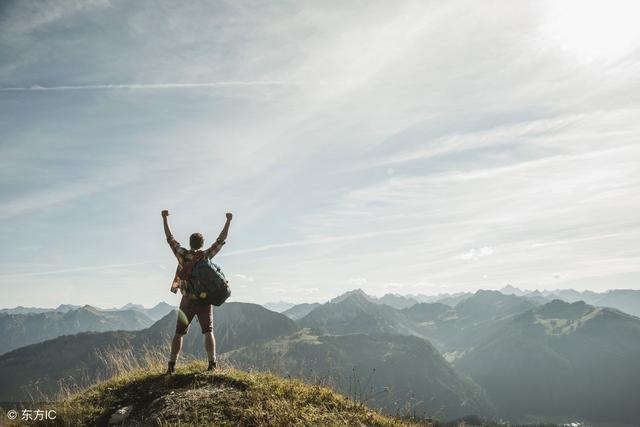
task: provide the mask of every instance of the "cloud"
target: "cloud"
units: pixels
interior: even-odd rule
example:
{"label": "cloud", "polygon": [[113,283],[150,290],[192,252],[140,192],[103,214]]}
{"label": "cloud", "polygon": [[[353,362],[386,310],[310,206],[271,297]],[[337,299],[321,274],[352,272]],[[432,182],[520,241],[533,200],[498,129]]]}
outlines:
{"label": "cloud", "polygon": [[311,246],[353,241],[378,237],[382,236],[409,233],[417,230],[426,228],[426,226],[412,227],[370,232],[365,233],[338,235],[315,238],[288,242],[278,243],[250,248],[231,251],[221,254],[221,256],[234,256],[289,248],[305,246]]}
{"label": "cloud", "polygon": [[242,281],[250,282],[254,282],[255,279],[253,277],[243,274],[238,273],[234,273],[231,277],[238,279]]}
{"label": "cloud", "polygon": [[150,83],[128,84],[102,84],[80,85],[56,86],[46,86],[34,85],[27,87],[0,87],[0,92],[42,91],[65,91],[88,90],[146,90],[208,88],[240,87],[263,86],[297,86],[299,83],[281,81],[221,81],[217,82],[187,83],[162,83],[156,84]]}
{"label": "cloud", "polygon": [[[577,238],[544,242],[536,243],[531,243],[531,248],[541,248],[549,246],[558,245],[567,245],[575,243],[586,242],[596,240],[607,239],[625,236],[629,236],[630,233],[613,233],[609,234],[592,236],[588,236]],[[632,231],[631,234],[636,234],[636,232]]]}
{"label": "cloud", "polygon": [[467,260],[477,260],[484,257],[492,256],[495,252],[493,248],[485,246],[480,248],[473,248],[468,251],[463,253],[456,256],[456,259]]}

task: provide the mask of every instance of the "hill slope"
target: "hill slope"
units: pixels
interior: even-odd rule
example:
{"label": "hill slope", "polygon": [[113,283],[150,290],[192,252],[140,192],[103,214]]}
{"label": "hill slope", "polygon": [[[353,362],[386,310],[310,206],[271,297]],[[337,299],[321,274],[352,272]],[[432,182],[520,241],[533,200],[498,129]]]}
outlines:
{"label": "hill slope", "polygon": [[294,336],[282,337],[260,345],[251,345],[226,354],[225,358],[235,366],[248,369],[270,370],[282,375],[290,375],[305,379],[321,378],[333,385],[340,391],[357,396],[371,406],[383,410],[387,413],[423,413],[445,419],[471,414],[491,415],[494,409],[480,387],[454,370],[451,366],[429,342],[418,337],[386,334],[359,334],[339,336],[323,335],[319,336],[308,330],[303,330]]}
{"label": "hill slope", "polygon": [[130,408],[124,421],[125,425],[154,426],[177,425],[185,426],[224,425],[243,426],[302,425],[405,426],[410,424],[377,413],[360,404],[355,403],[325,387],[306,385],[298,381],[261,373],[248,373],[231,369],[225,369],[212,374],[204,372],[204,366],[196,363],[181,368],[172,376],[162,375],[159,369],[139,370],[94,386],[67,400],[58,414],[59,424],[106,426],[117,409]]}
{"label": "hill slope", "polygon": [[593,307],[581,301],[570,304],[557,299],[547,304],[528,311],[506,322],[504,327],[476,348],[468,352],[456,362],[456,366],[466,372],[488,392],[502,414],[518,418],[526,414],[550,416],[573,414],[594,421],[637,422],[640,416],[637,393],[640,382],[640,319],[614,309]]}
{"label": "hill slope", "polygon": [[316,303],[303,303],[294,306],[282,312],[285,315],[295,321],[299,320],[321,305],[322,304]]}
{"label": "hill slope", "polygon": [[405,335],[421,335],[415,329],[413,323],[397,310],[389,306],[372,302],[370,298],[358,290],[347,293],[331,302],[319,306],[299,321],[300,326],[311,328],[319,328],[333,334],[374,333],[395,333]]}

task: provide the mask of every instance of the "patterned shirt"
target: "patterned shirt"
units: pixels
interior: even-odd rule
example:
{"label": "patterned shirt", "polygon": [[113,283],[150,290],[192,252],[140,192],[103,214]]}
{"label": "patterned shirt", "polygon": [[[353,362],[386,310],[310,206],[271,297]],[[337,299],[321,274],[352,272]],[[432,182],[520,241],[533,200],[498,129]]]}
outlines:
{"label": "patterned shirt", "polygon": [[[178,289],[182,289],[182,287],[184,280],[180,279],[179,275],[183,267],[190,262],[199,251],[188,249],[181,246],[179,242],[174,239],[171,234],[167,239],[167,241],[178,261],[178,264],[175,275],[170,288],[171,292],[176,293]],[[204,255],[209,259],[215,256],[220,250],[225,243],[225,241],[220,239],[220,236],[209,248],[204,251]]]}

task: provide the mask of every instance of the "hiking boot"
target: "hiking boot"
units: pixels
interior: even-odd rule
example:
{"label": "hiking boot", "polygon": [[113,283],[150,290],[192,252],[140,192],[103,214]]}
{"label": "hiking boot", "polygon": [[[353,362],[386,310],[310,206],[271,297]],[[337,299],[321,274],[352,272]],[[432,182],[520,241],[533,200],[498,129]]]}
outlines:
{"label": "hiking boot", "polygon": [[217,366],[217,362],[215,361],[209,361],[209,362],[208,366],[207,371],[211,371],[215,370]]}
{"label": "hiking boot", "polygon": [[166,374],[170,375],[174,373],[175,371],[175,366],[176,362],[169,361],[167,365],[167,370]]}

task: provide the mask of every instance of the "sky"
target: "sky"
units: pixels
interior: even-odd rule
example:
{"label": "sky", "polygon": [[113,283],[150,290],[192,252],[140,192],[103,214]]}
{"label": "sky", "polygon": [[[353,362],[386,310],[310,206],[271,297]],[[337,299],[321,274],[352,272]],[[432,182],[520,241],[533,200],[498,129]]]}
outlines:
{"label": "sky", "polygon": [[61,303],[119,306],[132,302],[150,306],[163,300],[176,305],[179,299],[168,290],[177,263],[164,239],[160,211],[168,208],[175,237],[187,246],[189,233],[202,232],[209,243],[218,235],[228,211],[235,215],[226,245],[215,259],[230,280],[234,300],[263,303],[271,301],[318,302],[358,287],[371,294],[432,294],[500,288],[508,284],[525,289],[583,289],[640,288],[640,8],[637,1],[266,1],[24,1],[2,1],[0,16],[0,306],[55,306]]}

